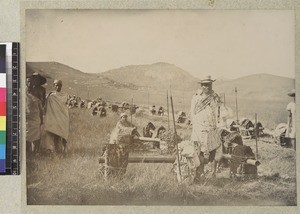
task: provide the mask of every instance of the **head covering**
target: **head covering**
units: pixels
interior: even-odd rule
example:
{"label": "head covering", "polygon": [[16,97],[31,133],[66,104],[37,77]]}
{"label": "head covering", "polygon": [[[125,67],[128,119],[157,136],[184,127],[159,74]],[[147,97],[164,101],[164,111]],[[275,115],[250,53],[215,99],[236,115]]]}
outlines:
{"label": "head covering", "polygon": [[31,79],[34,85],[38,85],[40,86],[46,83],[47,82],[46,78],[40,75],[39,73],[35,72],[29,77]]}
{"label": "head covering", "polygon": [[54,80],[53,84],[58,84],[62,85],[62,81],[60,80]]}
{"label": "head covering", "polygon": [[292,89],[288,94],[288,96],[295,97],[295,89]]}
{"label": "head covering", "polygon": [[127,114],[123,112],[123,113],[120,114],[120,118],[124,117],[123,116],[127,117]]}
{"label": "head covering", "polygon": [[212,80],[210,75],[209,75],[207,76],[206,76],[197,83],[203,84],[204,83],[211,83],[217,80]]}

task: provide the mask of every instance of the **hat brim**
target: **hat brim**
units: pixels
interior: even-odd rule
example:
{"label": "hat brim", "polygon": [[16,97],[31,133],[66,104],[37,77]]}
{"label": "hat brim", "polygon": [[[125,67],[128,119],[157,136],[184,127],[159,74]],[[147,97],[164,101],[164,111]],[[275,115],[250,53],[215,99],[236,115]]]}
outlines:
{"label": "hat brim", "polygon": [[288,96],[294,97],[295,96],[295,92],[292,92],[288,93]]}
{"label": "hat brim", "polygon": [[197,82],[200,84],[211,83],[215,82],[217,80],[205,80]]}
{"label": "hat brim", "polygon": [[45,77],[44,77],[39,74],[34,74],[36,75],[32,75],[28,78],[30,78],[34,81],[39,85],[42,85],[46,83],[47,81]]}

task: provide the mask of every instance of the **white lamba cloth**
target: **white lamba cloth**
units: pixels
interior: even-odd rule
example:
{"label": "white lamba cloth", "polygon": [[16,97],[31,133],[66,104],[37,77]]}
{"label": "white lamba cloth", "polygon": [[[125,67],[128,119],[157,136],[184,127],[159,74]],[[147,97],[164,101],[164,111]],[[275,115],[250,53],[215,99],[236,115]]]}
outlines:
{"label": "white lamba cloth", "polygon": [[68,108],[66,105],[67,98],[67,94],[62,92],[54,92],[56,93],[51,93],[47,99],[46,107],[45,124],[45,131],[47,131],[57,135],[67,140],[69,136],[69,115]]}

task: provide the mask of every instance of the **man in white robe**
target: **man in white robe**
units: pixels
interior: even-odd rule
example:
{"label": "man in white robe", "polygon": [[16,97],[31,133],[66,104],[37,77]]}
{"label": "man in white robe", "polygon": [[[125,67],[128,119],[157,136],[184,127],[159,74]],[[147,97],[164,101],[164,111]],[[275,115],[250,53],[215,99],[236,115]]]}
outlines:
{"label": "man in white robe", "polygon": [[44,130],[46,131],[46,135],[45,146],[48,152],[61,152],[66,153],[67,149],[67,142],[69,135],[69,114],[67,104],[66,106],[68,95],[61,91],[62,87],[62,80],[55,80],[53,84],[55,90],[48,95],[46,99],[46,110],[45,117]]}
{"label": "man in white robe", "polygon": [[212,83],[216,80],[212,80],[210,75],[199,82],[201,87],[193,97],[191,103],[191,121],[193,126],[192,130],[191,139],[194,143],[200,160],[200,166],[197,168],[195,182],[200,181],[202,176],[204,176],[204,164],[209,161],[215,163],[214,158],[215,160],[216,149],[220,147],[220,142],[217,138],[217,125],[220,119],[220,111],[221,101],[219,97],[212,89]]}

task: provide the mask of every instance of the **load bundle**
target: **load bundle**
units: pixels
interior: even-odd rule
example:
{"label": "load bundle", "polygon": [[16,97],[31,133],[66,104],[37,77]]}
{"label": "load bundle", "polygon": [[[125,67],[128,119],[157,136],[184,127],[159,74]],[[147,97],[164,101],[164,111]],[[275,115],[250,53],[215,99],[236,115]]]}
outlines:
{"label": "load bundle", "polygon": [[257,176],[257,167],[260,163],[256,161],[255,156],[250,146],[242,145],[239,145],[235,146],[232,152],[230,162],[230,177],[236,177],[241,176],[245,177],[254,178]]}

